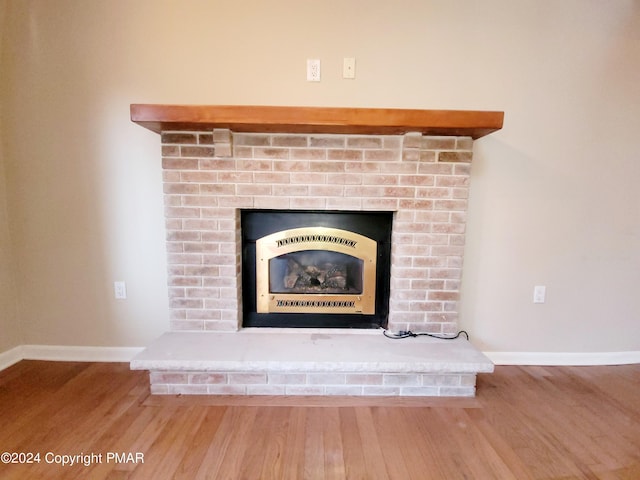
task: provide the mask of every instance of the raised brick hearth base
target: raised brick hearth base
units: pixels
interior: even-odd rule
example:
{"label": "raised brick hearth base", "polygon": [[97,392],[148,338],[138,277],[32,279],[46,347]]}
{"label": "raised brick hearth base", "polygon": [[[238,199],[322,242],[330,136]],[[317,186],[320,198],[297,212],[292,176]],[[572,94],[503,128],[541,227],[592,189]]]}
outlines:
{"label": "raised brick hearth base", "polygon": [[379,330],[340,331],[323,329],[314,331],[295,329],[245,329],[235,333],[216,333],[172,332],[165,334],[131,362],[132,369],[150,370],[151,393],[157,394],[281,395],[429,396],[474,396],[477,372],[493,372],[493,364],[464,339],[447,341],[424,337],[395,340],[384,337]]}

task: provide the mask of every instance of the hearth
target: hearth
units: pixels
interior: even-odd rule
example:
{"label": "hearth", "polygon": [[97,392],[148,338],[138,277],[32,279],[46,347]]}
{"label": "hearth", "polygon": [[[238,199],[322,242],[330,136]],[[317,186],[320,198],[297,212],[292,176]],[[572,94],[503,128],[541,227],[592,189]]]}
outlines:
{"label": "hearth", "polygon": [[328,211],[241,210],[242,243],[243,327],[258,327],[378,328],[388,326],[392,212]]}

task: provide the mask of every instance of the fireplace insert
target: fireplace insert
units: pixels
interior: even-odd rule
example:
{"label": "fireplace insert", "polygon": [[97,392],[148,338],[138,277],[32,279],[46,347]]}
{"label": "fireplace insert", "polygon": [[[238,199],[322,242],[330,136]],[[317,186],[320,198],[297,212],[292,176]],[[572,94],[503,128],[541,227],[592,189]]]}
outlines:
{"label": "fireplace insert", "polygon": [[241,210],[242,247],[243,327],[316,327],[339,328],[373,328],[386,327],[388,319],[392,212],[363,211]]}

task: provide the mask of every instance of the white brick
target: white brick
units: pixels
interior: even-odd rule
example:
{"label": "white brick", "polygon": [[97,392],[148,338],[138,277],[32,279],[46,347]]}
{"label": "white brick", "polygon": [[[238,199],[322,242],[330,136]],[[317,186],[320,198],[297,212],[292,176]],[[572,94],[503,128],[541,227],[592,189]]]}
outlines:
{"label": "white brick", "polygon": [[307,375],[307,383],[311,385],[316,385],[320,384],[325,385],[341,385],[346,383],[346,378],[345,374],[335,373],[311,373]]}
{"label": "white brick", "polygon": [[400,396],[440,396],[441,394],[438,387],[401,387],[400,392]]}
{"label": "white brick", "polygon": [[246,385],[246,395],[285,395],[285,385]]}
{"label": "white brick", "polygon": [[222,395],[246,395],[246,386],[242,385],[208,385],[207,390],[209,394]]}
{"label": "white brick", "polygon": [[469,397],[473,397],[475,394],[475,387],[440,387],[439,392],[439,396],[448,396]]}
{"label": "white brick", "polygon": [[324,395],[324,386],[318,385],[315,386],[305,385],[300,386],[296,385],[287,385],[285,388],[285,395],[308,395],[312,396],[319,395]]}
{"label": "white brick", "polygon": [[383,379],[383,385],[393,385],[404,386],[406,385],[417,386],[421,384],[420,380],[419,375],[415,374],[384,374]]}
{"label": "white brick", "polygon": [[293,384],[304,385],[306,381],[306,375],[303,373],[269,373],[268,376],[268,380],[267,380],[269,384],[280,385]]}
{"label": "white brick", "polygon": [[363,395],[368,396],[399,396],[400,392],[400,387],[393,387],[387,386],[389,387],[379,386],[363,386]]}
{"label": "white brick", "polygon": [[181,394],[190,395],[201,395],[209,393],[207,389],[207,385],[168,385],[168,393],[174,395],[183,395]]}
{"label": "white brick", "polygon": [[325,395],[336,395],[357,396],[361,396],[363,392],[363,386],[356,386],[353,385],[349,386],[325,386]]}

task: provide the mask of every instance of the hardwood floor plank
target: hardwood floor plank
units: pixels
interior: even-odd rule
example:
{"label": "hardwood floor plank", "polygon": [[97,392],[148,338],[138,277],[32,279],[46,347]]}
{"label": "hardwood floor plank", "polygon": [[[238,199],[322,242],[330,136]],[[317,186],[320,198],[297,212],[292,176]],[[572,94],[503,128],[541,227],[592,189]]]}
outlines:
{"label": "hardwood floor plank", "polygon": [[[391,419],[397,441],[395,442],[402,453],[405,464],[411,478],[416,479],[437,478],[436,473],[433,453],[435,452],[430,448],[436,445],[429,445],[427,437],[416,427],[419,422],[418,417],[424,414],[430,418],[433,411],[430,409],[404,409],[392,411],[393,415]],[[389,432],[389,436],[394,433]]]}
{"label": "hardwood floor plank", "polygon": [[141,469],[139,464],[134,465],[126,464],[116,468],[120,470],[136,470],[130,478],[157,478],[163,475],[169,475],[173,478],[184,457],[191,454],[193,440],[203,421],[206,416],[206,409],[199,407],[191,407],[177,412],[165,425],[160,434],[144,453],[148,464],[154,466]]}
{"label": "hardwood floor plank", "polygon": [[472,410],[465,410],[465,413],[478,430],[487,444],[491,446],[513,477],[519,480],[527,480],[535,478],[527,467],[527,466],[517,454],[509,441],[492,422],[488,420],[485,412],[481,409],[474,409]]}
{"label": "hardwood floor plank", "polygon": [[356,414],[354,408],[348,407],[342,407],[339,409],[340,425],[340,434],[342,439],[345,471],[345,479],[366,480],[372,477],[367,476],[367,467],[363,447],[364,443],[361,437]]}
{"label": "hardwood floor plank", "polygon": [[216,433],[224,416],[226,407],[204,408],[204,416],[200,424],[188,445],[188,450],[186,450],[179,464],[174,473],[174,479],[180,479],[191,480],[195,477],[202,463],[206,453],[210,445],[210,440]]}
{"label": "hardwood floor plank", "polygon": [[377,433],[377,437],[381,440],[382,454],[387,471],[391,479],[408,479],[413,478],[406,463],[405,452],[405,446],[401,440],[405,438],[403,435],[402,427],[398,425],[398,420],[401,416],[397,410],[380,407],[371,407],[373,426]]}
{"label": "hardwood floor plank", "polygon": [[431,479],[437,480],[452,479],[463,478],[483,478],[475,476],[473,470],[469,465],[467,461],[468,451],[460,448],[456,439],[457,434],[454,429],[444,417],[440,413],[440,409],[429,412],[429,416],[417,415],[418,423],[422,436],[426,439],[425,443],[432,449],[432,454],[434,461],[428,471]]}
{"label": "hardwood floor plank", "polygon": [[[549,376],[538,380],[519,367],[506,367],[505,385],[509,386],[498,389],[500,410],[496,410],[492,421],[504,423],[503,431],[506,436],[510,429],[518,433],[521,437],[515,450],[529,467],[535,478],[558,478],[575,476],[579,478],[582,474],[577,465],[570,461],[567,449],[571,448],[572,442],[565,443],[563,438],[564,432],[556,429],[558,424],[548,420],[564,403],[565,413],[575,404],[575,399],[561,397],[548,381]],[[567,419],[562,419],[559,424],[565,424]],[[510,419],[509,424],[503,419]]]}
{"label": "hardwood floor plank", "polygon": [[[121,418],[111,424],[106,432],[94,442],[87,451],[100,453],[109,452],[119,452],[132,451],[137,440],[142,437],[146,438],[150,437],[149,425],[153,425],[158,421],[157,414],[163,414],[156,409],[141,408],[138,404],[131,406]],[[123,473],[114,472],[114,464],[104,462],[95,464],[85,469],[79,469],[75,471],[75,475],[68,477],[77,479],[88,478],[103,478],[112,476],[121,477]],[[164,413],[164,420],[168,421],[172,412],[168,411]]]}
{"label": "hardwood floor plank", "polygon": [[530,476],[526,475],[516,476],[491,444],[483,434],[481,429],[477,426],[463,409],[438,409],[438,413],[447,425],[457,446],[456,450],[462,452],[475,452],[475,455],[464,455],[464,461],[472,473],[472,478],[498,478],[502,480],[524,480]]}
{"label": "hardwood floor plank", "polygon": [[[508,388],[499,388],[500,397],[506,400],[500,410],[504,411],[504,417],[525,427],[528,445],[515,449],[536,477],[549,478],[563,477],[594,478],[595,473],[607,471],[612,465],[609,449],[603,449],[601,442],[589,445],[588,426],[598,416],[591,414],[583,418],[579,413],[584,411],[582,407],[586,405],[596,408],[602,414],[607,415],[611,410],[608,399],[592,384],[580,384],[575,375],[566,378],[564,369],[557,367],[549,370],[553,373],[531,384],[528,368],[510,367],[506,379],[520,378]],[[619,432],[609,425],[601,428],[602,435],[609,436],[614,444],[619,437]],[[495,407],[500,400],[484,399]],[[613,448],[616,454],[624,454],[624,450]],[[636,425],[634,437],[638,437]],[[505,437],[510,434],[504,431]],[[506,422],[499,418],[498,422]]]}
{"label": "hardwood floor plank", "polygon": [[[267,411],[260,415],[259,420],[256,424],[257,435],[255,448],[257,460],[255,468],[251,470],[247,470],[243,471],[247,478],[274,479],[281,479],[289,466],[285,462],[286,455],[285,454],[286,450],[289,446],[287,440],[289,429],[289,422],[291,411],[291,407],[271,407]],[[258,445],[262,445],[262,448],[257,448]]]}
{"label": "hardwood floor plank", "polygon": [[294,480],[304,478],[305,437],[306,419],[308,408],[304,407],[291,407],[289,411],[285,446],[282,455],[282,480]]}
{"label": "hardwood floor plank", "polygon": [[443,456],[442,445],[438,443],[436,436],[430,433],[434,427],[433,419],[437,414],[435,409],[429,408],[415,408],[411,409],[403,409],[403,415],[406,420],[407,427],[409,432],[416,432],[406,438],[407,446],[404,447],[409,454],[417,456],[417,459],[409,458],[409,462],[416,463],[418,471],[422,476],[422,478],[433,480],[444,479],[451,474],[447,467],[447,461]]}
{"label": "hardwood floor plank", "polygon": [[390,478],[385,461],[383,452],[389,439],[381,439],[378,435],[373,419],[373,415],[371,406],[366,408],[356,408],[355,412],[363,453],[365,460],[367,479],[386,480]]}
{"label": "hardwood floor plank", "polygon": [[288,430],[288,419],[289,413],[287,408],[279,407],[267,407],[259,411],[250,432],[251,438],[250,446],[245,452],[238,478],[263,478],[267,479],[282,478],[283,465],[282,460],[286,442],[286,434]]}
{"label": "hardwood floor plank", "polygon": [[242,468],[245,455],[248,449],[255,447],[252,434],[256,417],[260,412],[260,407],[228,407],[222,422],[212,441],[201,466],[195,478],[217,479],[222,478],[240,478],[239,474]]}
{"label": "hardwood floor plank", "polygon": [[320,409],[323,418],[324,438],[325,468],[325,472],[329,472],[325,478],[346,479],[346,469],[345,465],[343,441],[341,433],[339,408],[334,407]]}
{"label": "hardwood floor plank", "polygon": [[[52,415],[52,403],[48,400],[67,384],[73,378],[91,366],[91,364],[83,363],[64,363],[64,365],[58,365],[54,362],[45,362],[23,361],[4,371],[0,381],[0,407],[2,411],[0,418],[0,431],[5,435],[9,436],[18,442],[20,434],[28,434],[28,427],[39,420],[36,419],[42,415],[46,417]],[[16,402],[17,397],[20,401]]]}
{"label": "hardwood floor plank", "polygon": [[304,454],[304,478],[326,478],[325,473],[324,436],[325,434],[321,417],[319,414],[322,409],[315,407],[307,409],[304,445],[305,445]]}

